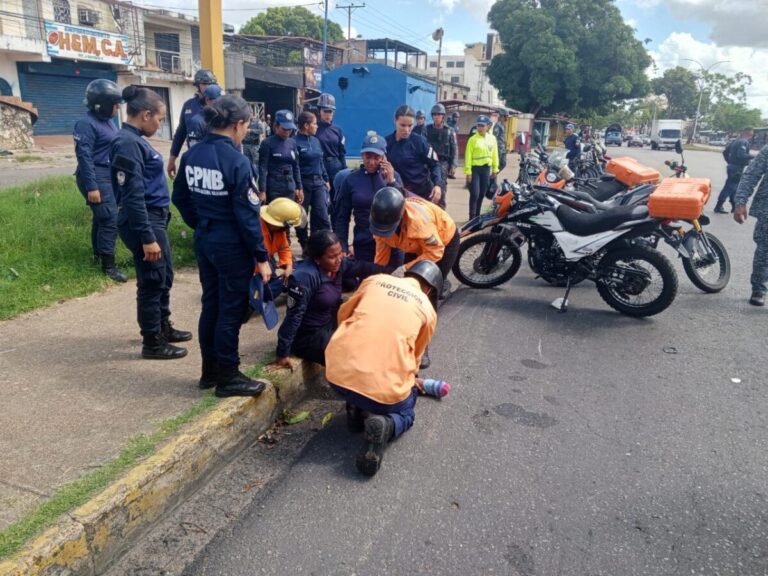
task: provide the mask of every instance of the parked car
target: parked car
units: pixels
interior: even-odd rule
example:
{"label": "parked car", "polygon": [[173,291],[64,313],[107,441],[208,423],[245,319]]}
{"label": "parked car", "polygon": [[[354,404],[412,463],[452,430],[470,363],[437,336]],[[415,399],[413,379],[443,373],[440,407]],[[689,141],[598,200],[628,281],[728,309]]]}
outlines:
{"label": "parked car", "polygon": [[607,132],[605,136],[605,145],[607,146],[611,145],[622,146],[622,136],[620,132],[615,132]]}
{"label": "parked car", "polygon": [[709,145],[716,146],[725,146],[727,143],[727,139],[723,137],[716,137],[718,138],[713,138],[709,140]]}
{"label": "parked car", "polygon": [[642,137],[635,135],[630,138],[627,143],[628,148],[629,147],[640,147],[642,148],[644,144]]}
{"label": "parked car", "polygon": [[650,146],[651,142],[651,140],[650,136],[645,135],[641,137],[644,145]]}

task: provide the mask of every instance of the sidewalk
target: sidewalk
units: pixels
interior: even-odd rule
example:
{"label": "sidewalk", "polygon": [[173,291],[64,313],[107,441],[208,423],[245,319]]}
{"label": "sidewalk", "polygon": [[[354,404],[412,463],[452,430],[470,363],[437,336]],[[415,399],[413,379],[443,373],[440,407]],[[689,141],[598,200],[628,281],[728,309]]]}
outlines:
{"label": "sidewalk", "polygon": [[[200,287],[195,269],[178,270],[172,292],[172,319],[177,327],[195,332],[186,358],[172,361],[149,361],[140,359],[141,342],[136,321],[135,282],[112,286],[104,292],[64,302],[0,323],[0,387],[3,393],[0,415],[4,428],[0,443],[0,530],[6,528],[50,497],[57,488],[103,466],[123,449],[129,440],[139,434],[152,434],[163,420],[178,416],[210,393],[197,389],[201,363],[195,330],[200,306]],[[254,318],[241,330],[241,362],[246,366],[258,364],[274,353],[277,331],[267,332],[259,318]],[[468,199],[462,173],[457,172],[457,179],[449,181],[448,210],[460,224],[467,219]],[[509,166],[501,176],[511,178],[517,167],[517,157],[510,153]],[[0,575],[4,567],[0,559]]]}

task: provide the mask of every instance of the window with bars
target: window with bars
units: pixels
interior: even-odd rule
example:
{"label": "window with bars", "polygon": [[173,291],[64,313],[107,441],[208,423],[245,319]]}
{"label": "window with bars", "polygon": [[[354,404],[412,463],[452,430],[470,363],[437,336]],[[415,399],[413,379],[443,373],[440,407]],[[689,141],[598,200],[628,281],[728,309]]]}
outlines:
{"label": "window with bars", "polygon": [[71,16],[70,5],[68,0],[52,0],[52,2],[54,13],[54,21],[62,23],[71,24]]}

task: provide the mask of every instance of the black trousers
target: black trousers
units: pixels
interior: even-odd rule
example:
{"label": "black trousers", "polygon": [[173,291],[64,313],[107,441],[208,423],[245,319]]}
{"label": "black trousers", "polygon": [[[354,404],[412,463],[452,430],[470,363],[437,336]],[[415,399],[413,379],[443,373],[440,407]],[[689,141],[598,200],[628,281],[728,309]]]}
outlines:
{"label": "black trousers", "polygon": [[325,366],[325,350],[336,327],[335,322],[331,322],[323,326],[317,327],[300,327],[295,337],[291,347],[291,352],[296,356]]}
{"label": "black trousers", "polygon": [[471,220],[480,214],[482,203],[484,196],[490,185],[491,166],[487,165],[485,166],[472,166],[471,170],[472,172],[470,188],[469,213],[469,219]]}

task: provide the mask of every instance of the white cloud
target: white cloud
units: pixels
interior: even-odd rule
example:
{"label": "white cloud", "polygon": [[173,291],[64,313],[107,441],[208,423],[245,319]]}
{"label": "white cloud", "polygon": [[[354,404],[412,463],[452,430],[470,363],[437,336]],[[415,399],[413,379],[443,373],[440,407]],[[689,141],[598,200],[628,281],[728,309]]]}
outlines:
{"label": "white cloud", "polygon": [[768,48],[768,36],[765,25],[768,8],[768,0],[667,0],[667,4],[672,14],[677,18],[696,19],[712,25],[711,37],[719,46],[739,46]]}
{"label": "white cloud", "polygon": [[700,42],[687,33],[673,33],[661,43],[656,51],[650,51],[656,65],[656,75],[661,75],[665,70],[679,65],[694,71],[701,70],[699,65],[686,59],[696,60],[707,68],[720,61],[726,61],[712,68],[712,71],[731,75],[741,72],[752,76],[753,84],[747,87],[747,105],[761,109],[764,116],[768,117],[768,49],[761,49],[745,47],[719,46],[713,42],[709,43]]}
{"label": "white cloud", "polygon": [[448,14],[452,13],[457,6],[462,6],[470,14],[474,17],[483,22],[487,22],[487,15],[491,7],[497,0],[429,0],[429,3],[443,10]]}

